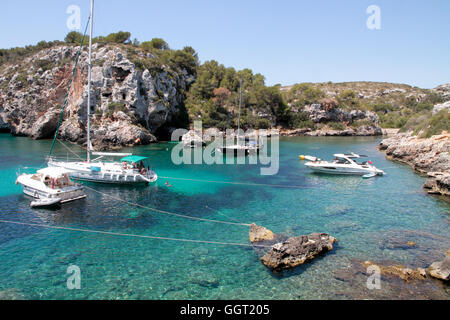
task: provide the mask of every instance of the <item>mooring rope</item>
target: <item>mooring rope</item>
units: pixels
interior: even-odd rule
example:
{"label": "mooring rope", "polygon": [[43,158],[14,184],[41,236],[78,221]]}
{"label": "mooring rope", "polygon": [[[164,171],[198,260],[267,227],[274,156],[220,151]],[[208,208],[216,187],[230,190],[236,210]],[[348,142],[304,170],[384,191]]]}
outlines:
{"label": "mooring rope", "polygon": [[252,224],[234,222],[217,220],[202,218],[189,216],[162,210],[146,206],[136,203],[125,200],[99,191],[84,185],[84,188],[88,189],[92,191],[108,197],[117,201],[145,209],[159,213],[175,216],[188,219],[201,221],[208,222],[225,224],[245,226],[248,227]]}
{"label": "mooring rope", "polygon": [[302,189],[306,189],[310,187],[295,185],[286,185],[266,184],[256,183],[234,182],[223,181],[209,180],[196,179],[188,178],[184,178],[174,177],[160,176],[160,178],[165,179],[179,180],[186,181],[203,182],[207,183],[226,184],[234,185],[253,186],[259,186],[266,187],[281,188]]}
{"label": "mooring rope", "polygon": [[128,237],[141,238],[160,240],[177,241],[194,243],[213,244],[233,246],[250,247],[262,247],[269,248],[272,246],[253,244],[249,244],[228,242],[212,241],[203,240],[187,239],[167,237],[154,236],[146,235],[141,235],[125,233],[121,233],[108,231],[104,231],[88,229],[74,228],[70,227],[54,226],[44,224],[30,223],[15,221],[6,220],[0,219],[0,223],[4,223],[37,227],[52,229],[64,230],[80,232],[101,234],[108,235]]}

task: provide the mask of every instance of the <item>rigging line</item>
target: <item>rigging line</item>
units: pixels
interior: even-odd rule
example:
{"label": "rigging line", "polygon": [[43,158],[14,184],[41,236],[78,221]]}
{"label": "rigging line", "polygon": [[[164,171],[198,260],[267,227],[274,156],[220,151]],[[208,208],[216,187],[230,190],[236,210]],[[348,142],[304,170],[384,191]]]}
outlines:
{"label": "rigging line", "polygon": [[90,190],[113,199],[127,204],[145,209],[159,213],[175,216],[188,219],[209,222],[226,224],[235,225],[245,226],[247,227],[251,226],[251,224],[241,223],[226,221],[217,220],[202,218],[189,216],[170,212],[150,207],[145,206],[140,204],[131,202],[99,191],[84,185],[83,187]]}
{"label": "rigging line", "polygon": [[62,146],[63,144],[64,148],[65,148],[70,152],[80,159],[80,160],[84,161],[84,159],[82,158],[68,147],[60,140],[58,138],[57,141],[61,143]]}
{"label": "rigging line", "polygon": [[188,239],[165,237],[142,235],[104,231],[88,229],[74,228],[68,227],[54,226],[43,224],[29,223],[14,221],[5,220],[1,219],[0,223],[5,223],[37,227],[52,229],[64,230],[81,232],[103,234],[108,235],[129,237],[142,238],[161,240],[177,241],[186,242],[196,243],[213,244],[228,245],[233,246],[258,247],[264,247],[269,248],[272,246],[264,245],[250,244],[225,242]]}
{"label": "rigging line", "polygon": [[75,64],[72,70],[72,76],[69,83],[68,88],[63,104],[61,112],[57,126],[55,133],[50,150],[49,155],[51,155],[54,147],[59,130],[63,117],[64,112],[70,92],[70,91],[78,64],[79,59],[83,46],[88,27],[91,19],[91,16],[89,16],[83,36],[81,42],[79,50],[76,57]]}
{"label": "rigging line", "polygon": [[181,180],[186,181],[205,182],[221,184],[243,185],[252,186],[261,186],[268,187],[281,188],[302,189],[306,189],[310,187],[308,187],[295,185],[286,185],[264,184],[256,183],[234,182],[220,181],[210,180],[194,179],[188,178],[168,177],[164,176],[160,176],[160,178],[166,179]]}

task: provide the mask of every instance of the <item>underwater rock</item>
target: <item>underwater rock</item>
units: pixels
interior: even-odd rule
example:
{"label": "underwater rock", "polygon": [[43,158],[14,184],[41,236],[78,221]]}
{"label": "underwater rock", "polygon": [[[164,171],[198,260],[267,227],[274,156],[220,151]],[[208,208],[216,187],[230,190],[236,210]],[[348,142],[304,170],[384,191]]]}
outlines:
{"label": "underwater rock", "polygon": [[385,250],[383,249],[395,250],[399,250],[397,249],[404,250],[410,249],[414,248],[417,248],[416,243],[412,241],[407,241],[404,239],[388,238],[383,240],[380,246],[380,249]]}
{"label": "underwater rock", "polygon": [[337,239],[325,233],[314,233],[308,236],[301,236],[289,238],[286,241],[273,245],[271,249],[261,258],[261,262],[266,266],[276,271],[279,271],[283,269],[293,268],[312,260],[317,256],[332,250],[333,246]]}
{"label": "underwater rock", "polygon": [[218,287],[220,283],[217,277],[207,272],[201,271],[194,271],[190,274],[189,279],[189,281],[194,284],[196,284],[200,286],[210,288],[214,288]]}
{"label": "underwater rock", "polygon": [[259,226],[253,223],[251,226],[249,234],[249,238],[251,243],[259,242],[265,240],[274,240],[275,238],[275,234],[271,231],[268,229],[261,226]]}
{"label": "underwater rock", "polygon": [[[381,261],[373,263],[380,268],[381,276],[381,288],[374,290],[368,288],[367,283],[371,281],[370,278],[374,273],[367,270],[368,263],[356,259],[352,259],[348,267],[341,268],[335,270],[333,275],[335,279],[341,283],[339,286],[340,290],[340,294],[344,296],[348,299],[370,299],[381,300],[389,298],[395,300],[425,299],[440,300],[448,300],[450,297],[441,283],[427,276],[425,269],[421,268],[416,269],[401,267],[394,268],[396,261]],[[406,281],[396,274],[408,279]],[[417,278],[412,278],[411,275],[417,275]],[[392,270],[393,273],[387,272]]]}
{"label": "underwater rock", "polygon": [[424,273],[424,269],[420,268],[414,269],[400,265],[388,265],[378,264],[374,262],[370,261],[366,261],[361,264],[366,268],[373,265],[378,266],[382,275],[398,277],[406,281],[413,280],[422,280],[427,278],[426,273]]}
{"label": "underwater rock", "polygon": [[9,288],[0,292],[0,300],[24,300],[25,298],[23,294],[21,293],[19,289],[13,288]]}
{"label": "underwater rock", "polygon": [[450,280],[450,257],[448,256],[447,255],[443,261],[434,262],[428,269],[429,274],[433,277],[439,279],[446,281]]}

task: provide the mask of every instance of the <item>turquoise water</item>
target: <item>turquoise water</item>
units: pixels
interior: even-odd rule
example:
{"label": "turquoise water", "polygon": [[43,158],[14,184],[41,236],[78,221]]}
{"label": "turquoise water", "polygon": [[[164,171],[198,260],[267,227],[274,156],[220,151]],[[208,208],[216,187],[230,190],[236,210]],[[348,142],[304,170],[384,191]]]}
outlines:
{"label": "turquoise water", "polygon": [[[376,148],[380,138],[319,138],[297,137],[280,139],[280,170],[276,176],[259,176],[259,165],[173,165],[169,154],[174,144],[159,144],[134,148],[133,153],[149,156],[160,178],[157,184],[147,187],[123,187],[89,184],[105,194],[158,209],[202,218],[260,224],[276,232],[291,236],[326,231],[340,240],[334,252],[294,270],[275,275],[264,267],[251,247],[203,244],[127,237],[0,223],[0,291],[16,288],[28,299],[337,299],[353,297],[361,289],[333,277],[335,271],[348,266],[353,259],[379,261],[390,260],[414,267],[425,267],[443,255],[450,247],[449,204],[422,192],[423,177],[413,173],[410,167],[388,161]],[[41,166],[51,142],[0,134],[0,219],[131,234],[248,244],[248,227],[189,220],[157,213],[117,201],[89,190],[87,199],[65,205],[59,210],[30,209],[29,200],[14,183],[19,167]],[[374,164],[387,172],[387,176],[370,179],[312,174],[298,158],[298,154],[309,154],[328,159],[333,153],[350,151],[369,155]],[[78,265],[81,270],[81,290],[68,290],[66,286],[68,265]],[[177,180],[166,177],[293,186],[299,188],[283,188]],[[416,246],[409,249],[399,249],[384,245],[396,241],[415,241]],[[61,147],[55,151],[65,157],[66,151]],[[432,289],[446,293],[437,283]],[[385,298],[393,298],[391,291],[386,290]],[[172,186],[165,186],[167,180]]]}

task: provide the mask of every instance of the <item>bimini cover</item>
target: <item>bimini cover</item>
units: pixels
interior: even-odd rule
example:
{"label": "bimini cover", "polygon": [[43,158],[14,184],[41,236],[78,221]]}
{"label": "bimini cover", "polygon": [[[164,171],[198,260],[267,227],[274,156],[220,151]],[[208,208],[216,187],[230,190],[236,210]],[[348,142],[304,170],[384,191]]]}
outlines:
{"label": "bimini cover", "polygon": [[132,155],[125,157],[121,159],[120,160],[120,161],[125,162],[132,163],[136,163],[142,160],[148,159],[147,157]]}

